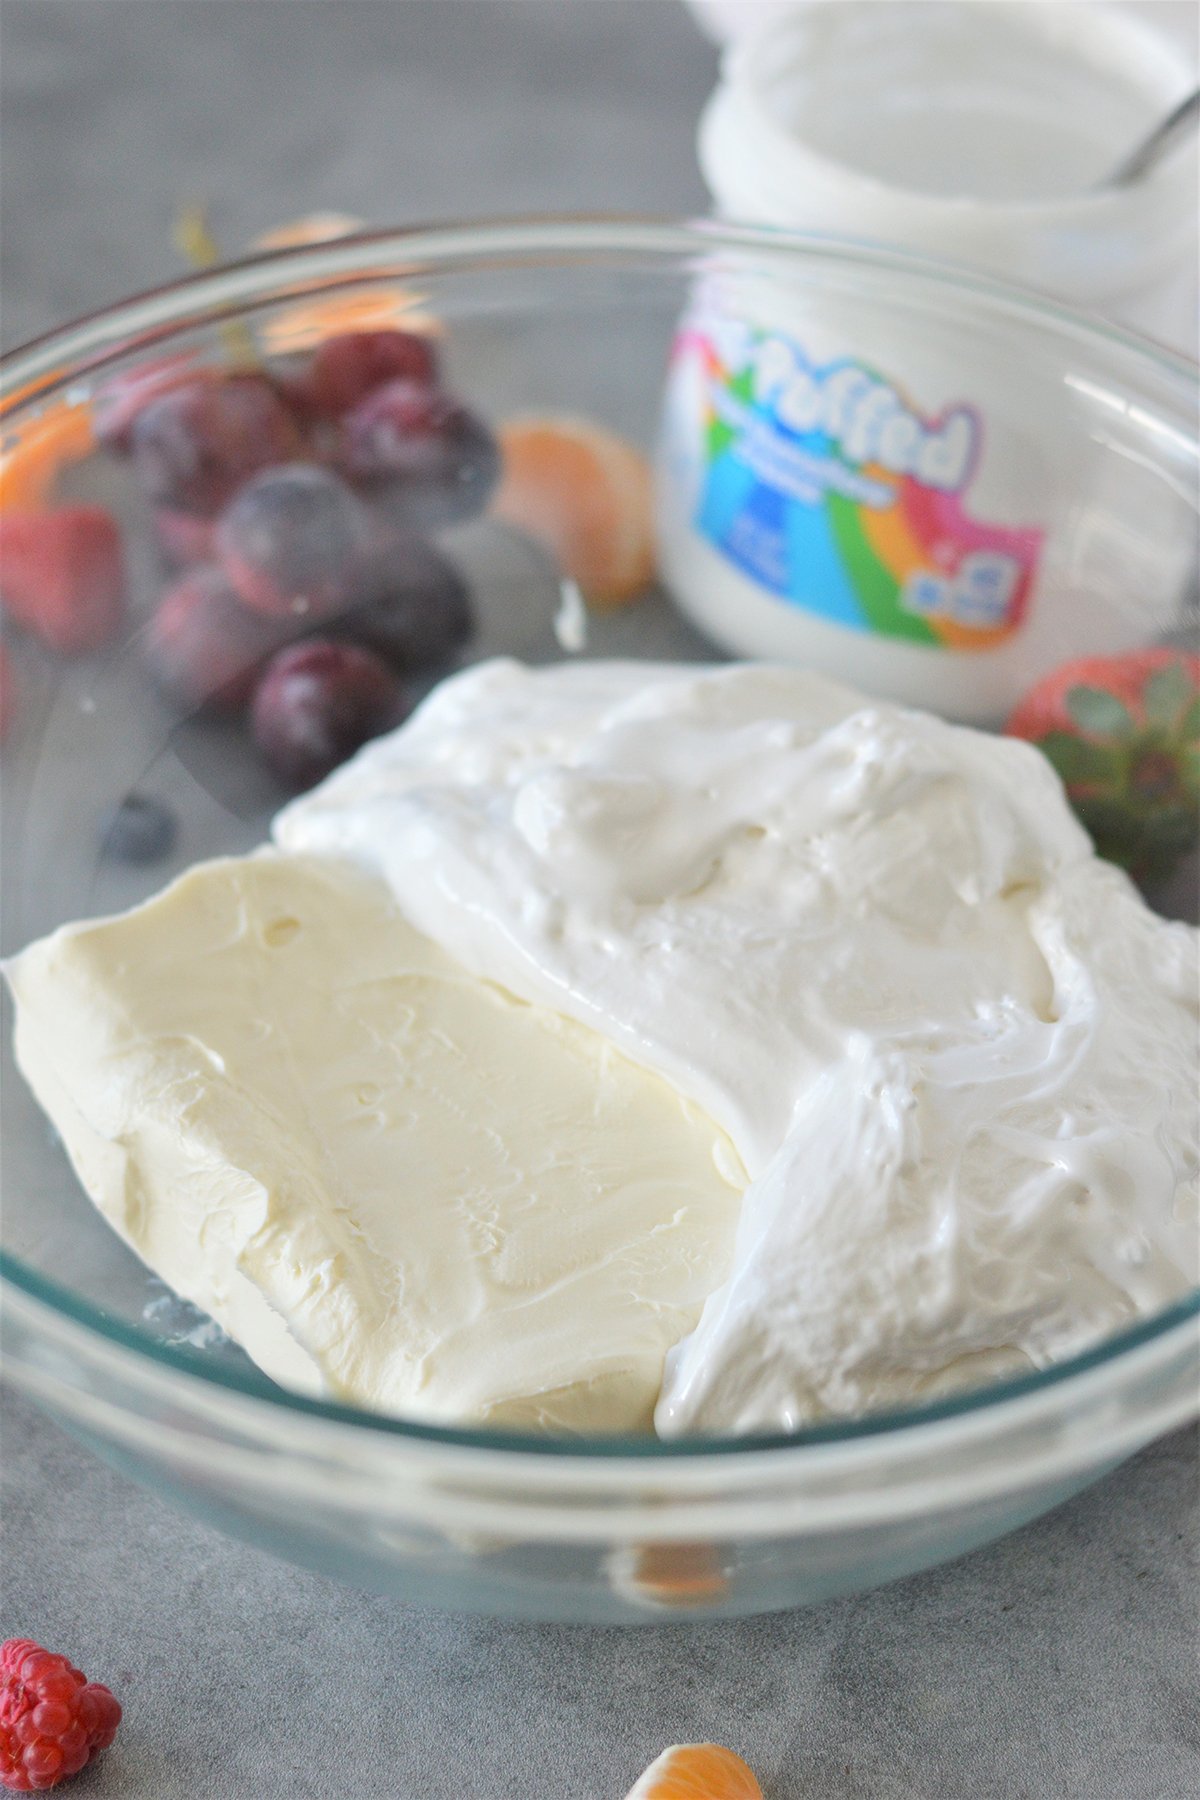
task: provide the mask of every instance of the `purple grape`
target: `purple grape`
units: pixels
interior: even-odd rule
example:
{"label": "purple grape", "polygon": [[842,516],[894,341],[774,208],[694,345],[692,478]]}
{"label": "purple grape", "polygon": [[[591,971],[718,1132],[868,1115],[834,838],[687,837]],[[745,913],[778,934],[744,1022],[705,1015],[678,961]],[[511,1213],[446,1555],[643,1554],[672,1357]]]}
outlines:
{"label": "purple grape", "polygon": [[343,425],[338,461],[348,478],[375,499],[396,529],[415,530],[429,529],[473,516],[483,509],[498,477],[500,457],[495,440],[485,425],[457,401],[428,384],[411,380],[394,380],[374,390],[347,415]]}
{"label": "purple grape", "polygon": [[288,640],[288,623],[263,618],[243,606],[218,568],[200,567],[188,571],[164,591],[146,632],[144,655],[150,675],[164,695],[189,711],[204,707],[234,714],[249,704],[259,672],[270,655]]}
{"label": "purple grape", "polygon": [[93,429],[98,443],[113,454],[127,456],[132,448],[132,431],[137,419],[151,402],[176,389],[210,383],[219,379],[219,371],[199,363],[192,355],[174,354],[141,362],[113,374],[100,383],[92,399],[91,408]]}
{"label": "purple grape", "polygon": [[472,633],[474,622],[467,588],[452,564],[424,539],[410,535],[399,538],[370,554],[357,567],[350,606],[337,622],[337,633],[375,652],[403,675],[446,665]]}
{"label": "purple grape", "polygon": [[336,418],[342,416],[383,383],[402,378],[433,386],[437,379],[436,353],[429,337],[402,330],[373,330],[339,334],[320,343],[304,371],[293,383],[299,402],[319,418]]}
{"label": "purple grape", "polygon": [[340,610],[347,602],[356,561],[369,544],[370,522],[360,502],[336,476],[314,465],[298,463],[268,470],[244,486],[221,517],[217,532],[217,547],[226,576],[247,607],[269,616],[323,620]]}
{"label": "purple grape", "polygon": [[150,398],[127,428],[135,472],[147,496],[157,505],[210,517],[220,510],[244,481],[264,468],[299,457],[305,448],[300,428],[268,378],[259,372],[234,372],[215,379],[203,376]]}
{"label": "purple grape", "polygon": [[404,689],[391,670],[375,655],[357,646],[312,637],[279,652],[268,666],[253,701],[252,722],[255,741],[271,769],[287,785],[298,790],[315,784],[373,736],[399,722],[408,708]]}
{"label": "purple grape", "polygon": [[212,562],[215,553],[214,538],[215,528],[213,520],[195,514],[159,507],[154,510],[152,527],[165,567],[170,570],[181,570]]}

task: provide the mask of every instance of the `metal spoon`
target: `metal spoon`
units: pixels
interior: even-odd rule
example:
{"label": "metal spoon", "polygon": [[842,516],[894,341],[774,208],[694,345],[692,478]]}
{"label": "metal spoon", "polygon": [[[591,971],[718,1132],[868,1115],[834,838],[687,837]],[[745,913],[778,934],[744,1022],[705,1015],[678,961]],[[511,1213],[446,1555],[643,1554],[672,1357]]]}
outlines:
{"label": "metal spoon", "polygon": [[1133,151],[1120,161],[1098,185],[1102,187],[1125,186],[1143,178],[1195,127],[1200,115],[1200,87],[1197,87],[1181,100],[1178,104]]}

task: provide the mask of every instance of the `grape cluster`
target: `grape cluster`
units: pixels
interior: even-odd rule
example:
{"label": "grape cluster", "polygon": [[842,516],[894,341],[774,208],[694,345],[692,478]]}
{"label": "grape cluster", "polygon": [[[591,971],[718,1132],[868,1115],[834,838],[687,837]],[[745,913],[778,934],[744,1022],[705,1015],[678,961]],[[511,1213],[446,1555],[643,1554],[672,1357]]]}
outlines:
{"label": "grape cluster", "polygon": [[[91,427],[99,448],[126,466],[149,505],[165,584],[141,639],[146,665],[158,688],[179,710],[248,717],[254,741],[279,778],[293,788],[309,784],[376,732],[403,717],[424,684],[451,665],[474,628],[466,585],[428,534],[485,508],[499,474],[499,455],[493,433],[443,385],[436,347],[426,335],[396,329],[341,333],[277,367],[210,366],[184,354],[163,356],[108,378],[92,398]],[[1,518],[4,608],[11,619],[60,655],[94,652],[116,633],[124,613],[125,572],[119,529],[105,508],[66,505]]]}

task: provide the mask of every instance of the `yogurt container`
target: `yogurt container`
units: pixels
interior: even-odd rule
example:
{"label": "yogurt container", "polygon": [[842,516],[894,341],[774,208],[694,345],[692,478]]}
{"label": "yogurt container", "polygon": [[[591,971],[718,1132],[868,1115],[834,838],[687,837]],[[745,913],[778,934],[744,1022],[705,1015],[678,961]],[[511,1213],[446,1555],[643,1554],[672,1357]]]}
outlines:
{"label": "yogurt container", "polygon": [[[908,281],[892,306],[881,303],[879,283],[742,275],[729,260],[699,277],[676,343],[663,422],[659,522],[662,571],[683,611],[734,652],[801,661],[894,698],[981,723],[997,720],[1030,682],[1061,659],[1063,605],[1085,609],[1094,652],[1129,648],[1173,623],[1192,552],[1177,493],[1144,479],[1131,455],[1118,482],[1095,434],[1094,397],[1085,404],[1069,348],[1017,302],[986,328],[934,271],[919,303]],[[870,5],[842,0],[771,18],[736,46],[700,128],[701,159],[721,211],[753,221],[897,242],[1054,292],[1071,303],[1146,315],[1173,293],[1177,328],[1195,254],[1195,164],[1185,147],[1153,179],[1122,195],[1086,191],[1188,83],[1185,58],[1132,17],[1082,5]],[[1161,548],[1153,567],[1127,562],[1130,522],[1152,518]]]}
{"label": "yogurt container", "polygon": [[720,82],[700,120],[699,160],[719,212],[727,218],[886,242],[970,265],[1107,315],[1194,356],[1197,333],[1197,161],[1194,144],[1181,144],[1150,178],[1123,188],[1105,188],[1105,175],[1195,84],[1195,64],[1186,51],[1132,13],[1089,0],[887,0],[810,0],[751,29],[726,58]]}

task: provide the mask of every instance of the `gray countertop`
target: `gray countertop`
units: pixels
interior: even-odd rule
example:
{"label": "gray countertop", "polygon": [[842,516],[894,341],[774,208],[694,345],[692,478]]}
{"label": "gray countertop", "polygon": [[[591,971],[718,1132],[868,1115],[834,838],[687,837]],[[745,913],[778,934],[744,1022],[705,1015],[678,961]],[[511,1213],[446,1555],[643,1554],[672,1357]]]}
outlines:
{"label": "gray countertop", "polygon": [[1195,1439],[1189,1432],[1164,1441],[1071,1504],[990,1549],[864,1597],[737,1623],[599,1630],[448,1617],[340,1587],[213,1534],[128,1485],[21,1404],[12,1404],[4,1434],[5,1522],[4,1631],[37,1636],[112,1684],[128,1713],[116,1746],[68,1790],[80,1800],[597,1800],[617,1800],[666,1742],[713,1739],[733,1745],[753,1763],[770,1800],[1186,1800],[1200,1790],[1200,1719],[1196,1714]]}
{"label": "gray countertop", "polygon": [[[70,1792],[135,1800],[277,1800],[346,1795],[365,1800],[615,1800],[667,1741],[711,1736],[735,1745],[757,1768],[771,1800],[1179,1800],[1200,1790],[1196,1588],[1197,1448],[1192,1432],[1166,1440],[1051,1517],[962,1562],[856,1600],[734,1625],[598,1631],[449,1618],[341,1588],[212,1534],[128,1485],[11,1397],[3,1437],[5,1555],[0,1632],[37,1636],[114,1685],[128,1712],[119,1742]],[[672,0],[5,0],[3,12],[3,329],[8,343],[174,272],[168,226],[180,201],[205,198],[231,252],[270,224],[315,208],[339,208],[375,221],[538,209],[698,210],[706,203],[691,147],[696,113],[715,76],[715,55]]]}

